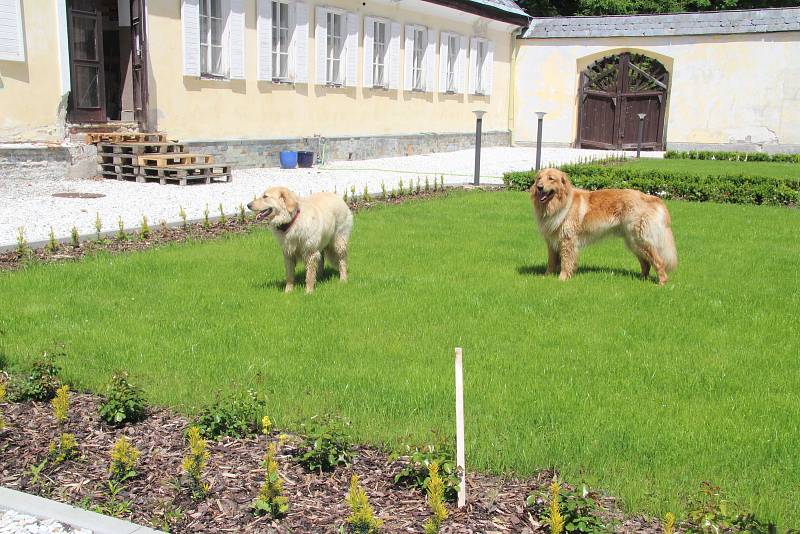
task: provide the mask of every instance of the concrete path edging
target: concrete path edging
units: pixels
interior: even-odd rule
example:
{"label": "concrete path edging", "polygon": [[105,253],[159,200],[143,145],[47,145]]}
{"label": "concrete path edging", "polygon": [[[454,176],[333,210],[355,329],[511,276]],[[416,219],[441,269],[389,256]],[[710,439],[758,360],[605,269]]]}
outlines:
{"label": "concrete path edging", "polygon": [[163,532],[122,520],[100,514],[55,501],[13,490],[0,486],[0,509],[6,509],[43,519],[51,519],[71,527],[91,530],[95,534],[164,534]]}

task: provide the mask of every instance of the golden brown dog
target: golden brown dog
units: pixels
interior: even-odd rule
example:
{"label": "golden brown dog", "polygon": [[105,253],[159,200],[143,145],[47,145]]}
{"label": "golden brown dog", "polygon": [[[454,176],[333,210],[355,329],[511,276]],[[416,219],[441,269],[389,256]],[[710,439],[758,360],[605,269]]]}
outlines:
{"label": "golden brown dog", "polygon": [[531,190],[531,199],[535,216],[548,248],[547,274],[552,274],[560,271],[560,280],[566,280],[575,273],[580,248],[606,236],[618,236],[623,238],[628,249],[639,259],[642,277],[648,277],[651,266],[656,270],[660,286],[667,282],[667,273],[677,268],[677,253],[671,228],[671,219],[666,206],[659,198],[631,189],[612,189],[589,191],[574,187],[566,174],[557,169],[549,168],[540,171]]}
{"label": "golden brown dog", "polygon": [[305,261],[306,273],[306,292],[311,293],[314,289],[318,270],[324,266],[323,251],[331,263],[338,267],[341,281],[347,282],[348,244],[353,225],[353,217],[351,211],[341,197],[332,193],[317,193],[302,199],[285,187],[271,187],[261,196],[248,204],[248,208],[257,213],[257,220],[265,220],[278,241],[283,251],[286,274],[285,292],[291,292],[294,288],[296,261]]}

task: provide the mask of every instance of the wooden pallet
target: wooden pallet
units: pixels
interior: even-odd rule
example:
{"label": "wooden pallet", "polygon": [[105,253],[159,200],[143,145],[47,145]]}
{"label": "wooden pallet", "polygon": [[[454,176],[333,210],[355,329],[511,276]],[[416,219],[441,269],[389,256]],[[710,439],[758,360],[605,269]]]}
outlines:
{"label": "wooden pallet", "polygon": [[130,154],[134,155],[153,154],[163,154],[183,152],[185,147],[180,143],[168,142],[131,142],[129,143],[102,143],[98,145],[98,155],[119,154]]}
{"label": "wooden pallet", "polygon": [[108,132],[104,133],[87,133],[84,141],[88,144],[95,144],[103,142],[108,143],[141,142],[162,142],[167,141],[166,134],[158,132]]}
{"label": "wooden pallet", "polygon": [[200,164],[212,164],[215,158],[211,155],[206,154],[184,153],[172,153],[170,154],[147,154],[139,156],[138,163],[140,166],[151,167],[164,167],[168,166]]}

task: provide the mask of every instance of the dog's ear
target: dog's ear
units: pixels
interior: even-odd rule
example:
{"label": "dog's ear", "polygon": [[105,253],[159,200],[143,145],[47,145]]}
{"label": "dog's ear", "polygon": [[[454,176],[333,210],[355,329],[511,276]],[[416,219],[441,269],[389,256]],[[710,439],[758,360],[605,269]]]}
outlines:
{"label": "dog's ear", "polygon": [[287,211],[294,212],[298,205],[299,201],[299,197],[293,192],[286,188],[280,188],[279,196],[282,200],[287,208]]}

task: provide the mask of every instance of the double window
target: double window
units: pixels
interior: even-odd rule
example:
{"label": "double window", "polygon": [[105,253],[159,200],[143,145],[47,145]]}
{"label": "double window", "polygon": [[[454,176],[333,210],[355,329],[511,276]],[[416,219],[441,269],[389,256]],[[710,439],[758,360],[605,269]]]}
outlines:
{"label": "double window", "polygon": [[288,80],[289,74],[289,53],[290,41],[289,4],[284,2],[271,1],[272,29],[272,79],[276,81],[284,81]]}
{"label": "double window", "polygon": [[425,82],[425,56],[428,43],[427,34],[427,28],[414,27],[413,44],[412,71],[412,90],[419,91],[423,91],[426,89]]}
{"label": "double window", "polygon": [[225,28],[226,16],[223,12],[222,5],[222,0],[200,0],[199,5],[200,39],[200,70],[202,76],[217,77],[227,77],[228,73],[223,44],[223,37]]}
{"label": "double window", "polygon": [[339,85],[343,84],[343,57],[345,37],[344,26],[344,18],[343,14],[331,11],[327,11],[327,33],[326,56],[326,80],[328,84]]}
{"label": "double window", "polygon": [[385,21],[375,20],[373,23],[373,62],[372,66],[373,76],[373,87],[388,87],[387,66],[388,34],[388,26]]}

